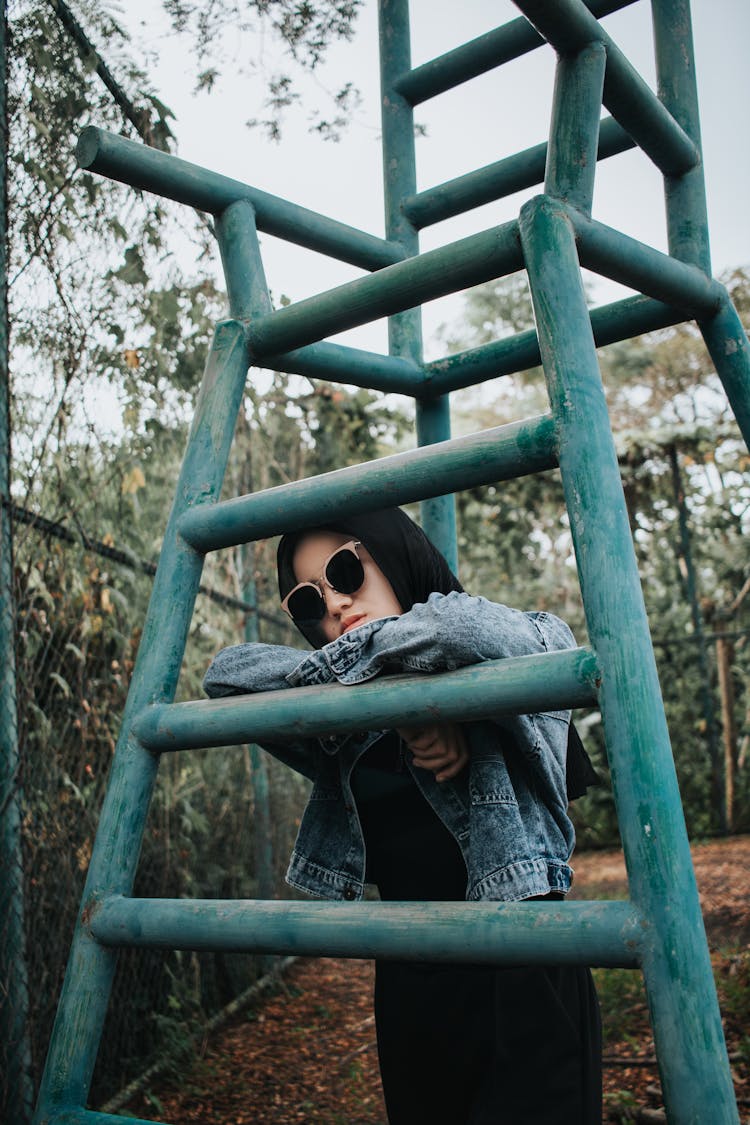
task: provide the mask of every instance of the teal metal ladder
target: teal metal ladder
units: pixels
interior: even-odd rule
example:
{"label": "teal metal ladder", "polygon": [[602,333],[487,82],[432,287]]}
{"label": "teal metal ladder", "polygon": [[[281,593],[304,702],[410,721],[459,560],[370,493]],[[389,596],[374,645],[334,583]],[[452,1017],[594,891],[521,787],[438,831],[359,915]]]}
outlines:
{"label": "teal metal ladder", "polygon": [[[738,1120],[700,909],[595,346],[689,319],[697,319],[746,439],[750,436],[750,364],[747,340],[725,290],[710,275],[688,0],[652,0],[660,98],[650,91],[597,21],[625,2],[516,0],[523,16],[414,70],[410,66],[407,0],[380,0],[386,239],[377,238],[186,162],[92,128],[79,139],[81,166],[214,214],[232,315],[216,328],[154,586],[42,1083],[37,1122],[88,1125],[122,1120],[85,1107],[119,947],[141,946],[520,963],[567,962],[640,968],[644,971],[669,1121],[718,1125]],[[396,726],[399,722],[576,707],[597,700],[602,714],[630,885],[629,902],[411,904],[153,900],[131,898],[142,833],[161,753],[231,745],[282,736]],[[561,469],[592,647],[481,665],[436,677],[373,681],[355,690],[334,686],[212,701],[172,703],[205,553],[339,516],[421,499],[426,530],[451,561],[456,561],[452,492],[554,467]],[[225,502],[217,502],[248,367],[251,363],[411,395],[416,399],[419,449]],[[425,192],[415,192],[412,106],[546,42],[559,53],[550,141]],[[427,365],[421,360],[420,303],[525,268],[530,281],[538,329]],[[638,145],[664,174],[670,254],[658,252],[590,218],[596,160]],[[542,356],[552,413],[450,441],[448,392],[537,364]],[[255,228],[364,267],[370,274],[286,308],[271,310]],[[543,181],[544,192],[523,207],[519,219],[419,255],[418,230],[432,222]],[[382,356],[321,341],[326,335],[389,315],[390,355]],[[579,267],[622,281],[641,294],[588,313]]]}

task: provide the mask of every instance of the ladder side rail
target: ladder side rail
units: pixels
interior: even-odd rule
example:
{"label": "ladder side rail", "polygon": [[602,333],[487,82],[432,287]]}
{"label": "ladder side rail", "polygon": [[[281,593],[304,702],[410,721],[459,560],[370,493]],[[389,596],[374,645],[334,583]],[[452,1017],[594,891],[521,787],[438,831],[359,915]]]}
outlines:
{"label": "ladder side rail", "polygon": [[256,361],[264,361],[265,357],[315,342],[328,335],[412,308],[424,302],[523,268],[516,220],[514,220],[382,269],[277,310],[267,316],[258,317],[249,328],[249,343]]}
{"label": "ladder side rail", "polygon": [[[651,0],[652,19],[659,97],[701,154],[701,138],[691,19],[690,0]],[[664,183],[669,253],[678,259],[692,263],[710,276],[711,264],[704,172],[702,158],[693,168],[676,177],[665,176]]]}
{"label": "ladder side rail", "polygon": [[607,69],[604,86],[604,105],[634,139],[642,150],[664,174],[679,175],[700,163],[700,154],[694,143],[580,0],[557,0],[553,5],[544,0],[513,0],[517,6],[560,54],[575,54],[591,42],[601,41],[607,49]]}
{"label": "ladder side rail", "polygon": [[665,1098],[674,1122],[738,1123],[738,1116],[689,847],[616,456],[585,301],[570,216],[560,203],[541,198],[526,205],[521,214],[521,230],[550,397],[560,433],[559,456],[589,634],[603,668],[599,697],[633,902],[650,922],[650,936],[643,946],[642,959]]}
{"label": "ladder side rail", "polygon": [[[662,100],[700,150],[701,138],[690,6],[689,0],[651,0],[659,91]],[[750,351],[746,334],[729,296],[725,293],[719,310],[715,316],[698,323],[746,443],[750,450]],[[710,276],[711,266],[704,173],[702,163],[679,177],[665,177],[665,193],[670,254],[684,261],[691,262]]]}
{"label": "ladder side rail", "polygon": [[508,902],[415,903],[403,902],[313,902],[242,900],[135,899],[115,896],[95,906],[89,923],[95,939],[105,945],[175,950],[278,953],[302,956],[372,958],[503,965],[550,964],[576,964],[636,968],[647,929],[637,911],[627,902],[562,902],[558,903]]}
{"label": "ladder side rail", "polygon": [[747,335],[729,295],[725,293],[721,306],[716,315],[707,320],[699,321],[699,326],[708,350],[724,388],[746,444],[750,451],[750,346]]}
{"label": "ladder side rail", "polygon": [[[538,366],[541,362],[536,330],[532,329],[424,364],[425,386],[438,392],[459,389]],[[590,319],[596,347],[603,346],[644,333],[671,326],[685,321],[684,311],[643,296],[635,296],[590,310]]]}
{"label": "ladder side rail", "polygon": [[77,157],[80,168],[219,216],[233,202],[244,198],[255,208],[259,230],[368,270],[375,270],[402,259],[404,254],[400,246],[246,184],[201,167],[175,156],[93,126],[82,129],[77,146]]}
{"label": "ladder side rail", "polygon": [[[141,746],[132,733],[132,720],[148,703],[173,700],[203,566],[203,557],[178,535],[179,518],[191,505],[215,502],[221,488],[246,379],[248,358],[243,325],[229,320],[217,326],[204,374],[155,578],[89,868],[79,916],[39,1094],[37,1120],[43,1122],[60,1106],[83,1106],[87,1098],[115,969],[116,955],[93,941],[86,923],[93,903],[108,894],[131,893],[144,829],[159,759]],[[256,241],[254,266],[260,279],[264,278]],[[217,232],[221,241],[224,228],[220,220]]]}
{"label": "ladder side rail", "polygon": [[[485,204],[538,185],[544,181],[548,145],[546,141],[525,150],[405,198],[402,205],[404,212],[418,230]],[[602,160],[637,147],[636,143],[611,116],[602,120],[596,159]]]}
{"label": "ladder side rail", "polygon": [[586,215],[591,214],[597,164],[602,96],[607,59],[604,44],[595,41],[582,49],[574,56],[558,56],[556,69],[544,189],[545,194],[561,199]]}
{"label": "ladder side rail", "polygon": [[[87,1097],[115,968],[115,955],[92,940],[85,921],[93,901],[107,894],[131,892],[145,823],[159,759],[145,750],[132,735],[131,720],[148,702],[173,698],[204,559],[179,537],[176,524],[184,507],[215,498],[221,484],[234,426],[227,424],[237,413],[248,367],[242,326],[235,321],[218,325],[207,366],[175,499],[160,558],[97,833],[39,1095],[38,1122],[46,1122],[55,1109],[68,1105],[84,1105]],[[222,418],[226,423],[224,435],[218,433]]]}
{"label": "ladder side rail", "polygon": [[[411,70],[397,81],[396,89],[414,106],[451,89],[471,79],[543,46],[546,41],[529,23],[527,19],[522,17],[511,21]],[[595,17],[599,18],[631,5],[636,0],[584,0],[587,7]]]}
{"label": "ladder side rail", "polygon": [[382,507],[414,502],[435,495],[553,468],[557,465],[554,424],[548,415],[505,425],[428,447],[423,447],[281,485],[186,512],[180,520],[181,535],[199,551],[215,550],[327,522],[336,517],[372,511]]}
{"label": "ladder side rail", "polygon": [[[398,78],[411,71],[409,0],[378,0],[382,147],[386,237],[402,245],[407,256],[413,258],[419,254],[419,234],[402,207],[404,199],[416,193],[416,163],[413,107],[397,89]],[[451,493],[421,502],[422,527],[454,572],[458,569],[455,499]],[[423,362],[422,318],[420,303],[412,301],[388,319],[389,354],[407,358],[420,367]],[[451,435],[450,404],[448,396],[415,400],[417,443],[422,445],[449,440]]]}

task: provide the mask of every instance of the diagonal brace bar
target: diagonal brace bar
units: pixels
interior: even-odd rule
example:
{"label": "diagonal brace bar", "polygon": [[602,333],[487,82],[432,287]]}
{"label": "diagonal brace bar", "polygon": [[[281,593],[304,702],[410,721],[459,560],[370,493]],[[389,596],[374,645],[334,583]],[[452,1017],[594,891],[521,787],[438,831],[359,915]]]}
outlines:
{"label": "diagonal brace bar", "polygon": [[700,163],[700,154],[696,146],[593,16],[580,0],[555,0],[554,5],[545,0],[513,0],[530,21],[561,55],[576,54],[591,43],[602,42],[607,49],[607,65],[602,102],[660,170],[668,175],[681,175]]}
{"label": "diagonal brace bar", "polygon": [[247,200],[255,210],[259,230],[368,270],[375,270],[404,258],[402,247],[238,181],[206,169],[182,159],[90,125],[81,132],[76,151],[80,167],[129,185],[217,215],[237,200]]}

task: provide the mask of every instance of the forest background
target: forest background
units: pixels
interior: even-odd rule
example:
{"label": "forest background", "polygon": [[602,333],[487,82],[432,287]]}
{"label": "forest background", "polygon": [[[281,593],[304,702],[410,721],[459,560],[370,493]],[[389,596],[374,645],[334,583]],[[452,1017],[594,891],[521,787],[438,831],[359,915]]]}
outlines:
{"label": "forest background", "polygon": [[[112,5],[80,0],[73,9],[41,0],[14,0],[9,9],[10,304],[14,534],[24,880],[34,1076],[40,1072],[115,738],[194,397],[214,325],[225,313],[210,225],[201,217],[76,170],[71,141],[89,121],[174,152],[173,120]],[[600,355],[690,833],[693,838],[750,827],[748,682],[750,461],[697,331],[690,324],[600,350]],[[227,752],[165,759],[146,834],[137,894],[253,897],[260,889],[253,813],[258,756],[242,746]],[[410,402],[268,371],[249,381],[225,488],[227,497],[377,457],[413,445]],[[463,492],[458,498],[461,579],[469,590],[518,606],[549,609],[567,618],[582,643],[586,638],[568,523],[556,473]],[[264,966],[254,957],[123,955],[92,1097],[100,1103],[158,1054],[177,1060],[210,1016],[254,981]],[[359,3],[218,2],[208,5],[165,0],[164,15],[193,46],[196,84],[211,87],[224,63],[211,57],[209,45],[242,19],[249,33],[275,37],[287,50],[288,72],[269,76],[256,127],[281,134],[296,104],[296,75],[313,73],[330,48],[351,36]],[[249,617],[241,607],[254,590],[262,639],[298,643],[278,616],[271,542],[209,558],[204,582],[224,599],[200,597],[180,683],[181,698],[197,697],[205,667],[216,649],[243,638]],[[481,286],[465,295],[459,314],[435,338],[442,351],[464,349],[527,328],[533,323],[525,281],[519,276]],[[546,410],[542,374],[536,370],[454,396],[454,429],[461,434]],[[605,783],[575,806],[580,848],[605,847],[619,840],[596,711],[578,714],[577,722]],[[283,871],[305,796],[304,783],[272,761],[269,769],[274,894],[284,894]],[[320,136],[339,138],[356,109],[356,90],[345,85],[312,114],[310,125]],[[750,274],[741,261],[724,276],[746,325],[750,319]],[[727,767],[735,790],[727,801]]]}

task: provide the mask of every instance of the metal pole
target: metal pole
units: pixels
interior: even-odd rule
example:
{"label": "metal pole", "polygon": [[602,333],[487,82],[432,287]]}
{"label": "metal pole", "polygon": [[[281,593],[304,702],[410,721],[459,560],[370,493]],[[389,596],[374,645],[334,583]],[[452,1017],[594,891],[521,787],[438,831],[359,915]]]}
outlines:
{"label": "metal pole", "polygon": [[[659,97],[700,153],[701,140],[691,21],[690,0],[652,0],[652,13]],[[710,275],[711,267],[705,187],[702,160],[678,176],[664,174],[664,187],[667,215],[669,251],[672,256],[694,264]]]}
{"label": "metal pole", "polygon": [[10,504],[10,405],[7,290],[7,172],[6,45],[7,11],[3,2],[0,18],[0,128],[2,139],[0,194],[0,873],[0,1074],[0,1117],[10,1125],[27,1125],[31,1117],[33,1098],[28,1027],[29,1012],[24,917],[24,886],[21,844],[21,795],[19,777],[20,764],[17,716],[12,526]]}
{"label": "metal pole", "polygon": [[[387,241],[401,243],[408,257],[419,254],[419,232],[402,211],[402,201],[416,194],[415,152],[413,108],[397,89],[398,81],[411,71],[409,16],[409,0],[379,0],[380,38],[381,98],[386,229]],[[453,570],[457,569],[457,555],[455,501],[452,494],[421,502],[422,520],[425,532],[445,557]],[[422,365],[422,336],[421,309],[415,308],[389,318],[389,350],[392,355],[404,357]],[[450,397],[444,396],[416,401],[416,426],[419,446],[450,439]]]}

